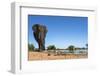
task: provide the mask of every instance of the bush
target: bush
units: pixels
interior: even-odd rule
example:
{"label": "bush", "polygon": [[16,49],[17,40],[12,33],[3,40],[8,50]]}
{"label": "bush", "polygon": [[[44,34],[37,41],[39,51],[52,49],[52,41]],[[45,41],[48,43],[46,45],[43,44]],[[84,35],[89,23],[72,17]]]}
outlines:
{"label": "bush", "polygon": [[71,44],[68,48],[68,50],[71,52],[69,53],[74,53],[75,47],[72,45]]}
{"label": "bush", "polygon": [[34,49],[34,45],[32,44],[28,44],[28,49],[29,51],[33,51]]}
{"label": "bush", "polygon": [[55,45],[51,45],[47,47],[47,50],[56,50],[56,49]]}

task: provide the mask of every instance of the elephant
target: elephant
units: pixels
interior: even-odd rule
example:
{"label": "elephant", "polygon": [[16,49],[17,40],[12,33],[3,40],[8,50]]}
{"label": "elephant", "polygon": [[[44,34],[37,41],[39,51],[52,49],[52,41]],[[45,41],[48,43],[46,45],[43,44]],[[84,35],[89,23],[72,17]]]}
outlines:
{"label": "elephant", "polygon": [[32,26],[33,34],[33,35],[35,39],[38,44],[39,48],[39,51],[41,51],[45,50],[45,38],[48,31],[46,26],[41,24],[35,24]]}

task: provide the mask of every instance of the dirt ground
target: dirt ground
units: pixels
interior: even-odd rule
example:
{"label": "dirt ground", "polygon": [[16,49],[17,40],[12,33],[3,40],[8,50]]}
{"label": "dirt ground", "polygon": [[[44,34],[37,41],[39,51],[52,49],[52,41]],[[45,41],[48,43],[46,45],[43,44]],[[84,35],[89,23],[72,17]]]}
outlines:
{"label": "dirt ground", "polygon": [[29,61],[36,60],[51,60],[64,59],[75,59],[84,58],[88,58],[88,55],[86,54],[69,54],[57,55],[52,53],[44,52],[28,52],[28,59]]}

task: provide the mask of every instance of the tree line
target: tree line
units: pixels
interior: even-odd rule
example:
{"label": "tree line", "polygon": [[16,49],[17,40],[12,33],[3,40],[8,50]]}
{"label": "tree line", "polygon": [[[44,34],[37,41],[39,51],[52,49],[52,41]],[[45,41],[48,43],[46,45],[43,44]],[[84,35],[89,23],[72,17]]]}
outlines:
{"label": "tree line", "polygon": [[[80,50],[84,49],[82,50],[88,49],[88,44],[86,44],[86,47],[79,48],[74,46],[75,45],[71,45],[69,46],[64,50],[70,50],[71,54],[74,50]],[[31,51],[38,51],[38,48],[35,48],[33,44],[28,44],[28,50]],[[47,48],[47,50],[62,50],[60,48],[56,48],[56,46],[54,45],[49,45]]]}

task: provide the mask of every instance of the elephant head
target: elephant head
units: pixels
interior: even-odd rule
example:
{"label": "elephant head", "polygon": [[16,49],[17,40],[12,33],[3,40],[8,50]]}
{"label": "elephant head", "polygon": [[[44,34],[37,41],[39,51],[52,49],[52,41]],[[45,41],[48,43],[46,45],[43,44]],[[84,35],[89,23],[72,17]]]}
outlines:
{"label": "elephant head", "polygon": [[38,44],[40,52],[41,50],[45,50],[45,38],[47,33],[47,29],[46,26],[39,24],[34,24],[32,27],[34,37]]}

